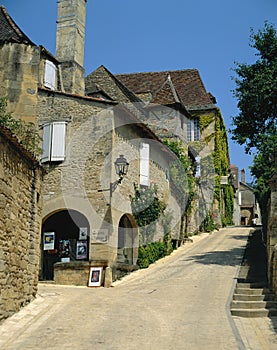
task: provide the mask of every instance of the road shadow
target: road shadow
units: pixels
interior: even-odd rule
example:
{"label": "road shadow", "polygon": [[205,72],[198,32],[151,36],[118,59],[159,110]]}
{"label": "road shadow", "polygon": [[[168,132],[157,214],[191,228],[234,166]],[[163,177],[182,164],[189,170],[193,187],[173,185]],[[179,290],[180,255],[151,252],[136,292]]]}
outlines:
{"label": "road shadow", "polygon": [[227,266],[236,266],[241,265],[244,248],[233,248],[233,249],[225,251],[213,251],[207,252],[203,254],[199,254],[192,256],[188,257],[182,261],[195,261],[196,263],[208,265],[214,264],[218,265]]}

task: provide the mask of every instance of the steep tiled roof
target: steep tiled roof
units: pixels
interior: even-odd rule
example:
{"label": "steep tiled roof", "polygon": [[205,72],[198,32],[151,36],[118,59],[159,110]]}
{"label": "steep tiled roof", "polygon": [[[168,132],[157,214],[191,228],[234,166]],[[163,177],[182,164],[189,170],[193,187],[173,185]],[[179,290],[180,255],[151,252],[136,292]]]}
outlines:
{"label": "steep tiled roof", "polygon": [[165,81],[158,91],[156,91],[151,102],[152,103],[156,104],[167,105],[176,103],[180,103],[180,100],[172,82],[171,79],[170,75],[168,75]]}
{"label": "steep tiled roof", "polygon": [[154,97],[163,85],[168,76],[170,76],[175,89],[181,101],[186,107],[191,108],[202,106],[211,106],[215,101],[214,97],[209,93],[206,90],[197,69],[187,69],[185,70],[180,70],[156,72],[148,72],[124,74],[119,74],[115,76],[127,87],[138,95],[150,91]]}
{"label": "steep tiled roof", "polygon": [[[96,88],[101,90],[105,92],[109,96],[113,99],[122,102],[128,102],[139,103],[142,101],[131,91],[109,71],[106,67],[102,65],[86,77],[85,81],[86,83],[86,94],[89,95],[95,92]],[[112,85],[109,80],[113,82]]]}
{"label": "steep tiled roof", "polygon": [[30,45],[35,45],[22,31],[16,24],[9,15],[6,10],[5,7],[1,6],[0,9],[0,42],[11,42],[24,43]]}

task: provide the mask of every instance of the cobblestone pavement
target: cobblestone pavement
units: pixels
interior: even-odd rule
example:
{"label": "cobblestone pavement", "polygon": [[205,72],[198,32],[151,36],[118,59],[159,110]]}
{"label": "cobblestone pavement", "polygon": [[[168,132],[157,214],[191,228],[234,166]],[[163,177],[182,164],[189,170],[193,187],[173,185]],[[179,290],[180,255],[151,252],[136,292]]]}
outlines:
{"label": "cobblestone pavement", "polygon": [[248,228],[233,228],[218,231],[211,234],[203,234],[194,238],[192,243],[187,243],[169,256],[152,265],[147,269],[137,271],[121,280],[114,283],[112,288],[69,287],[50,284],[40,284],[37,298],[19,312],[3,322],[0,326],[0,349],[6,350],[45,349],[76,349],[80,350],[91,349],[139,349],[146,350],[175,349],[194,350],[237,349],[270,350],[277,349],[276,327],[277,318],[254,318],[250,319],[231,316],[229,306],[249,232]]}

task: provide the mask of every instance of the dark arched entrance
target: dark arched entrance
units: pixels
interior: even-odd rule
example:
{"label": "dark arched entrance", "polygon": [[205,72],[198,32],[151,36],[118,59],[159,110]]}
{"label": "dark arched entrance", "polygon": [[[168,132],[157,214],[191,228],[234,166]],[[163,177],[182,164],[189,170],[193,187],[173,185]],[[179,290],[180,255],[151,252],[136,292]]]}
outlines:
{"label": "dark arched entrance", "polygon": [[48,217],[42,226],[42,265],[41,278],[44,280],[53,280],[54,276],[54,264],[57,262],[86,261],[89,259],[89,223],[85,216],[79,212],[74,210],[62,210]]}
{"label": "dark arched entrance", "polygon": [[137,236],[137,228],[134,220],[130,215],[124,214],[121,218],[119,222],[118,233],[118,241],[117,262],[119,263],[136,264],[137,258],[138,247]]}

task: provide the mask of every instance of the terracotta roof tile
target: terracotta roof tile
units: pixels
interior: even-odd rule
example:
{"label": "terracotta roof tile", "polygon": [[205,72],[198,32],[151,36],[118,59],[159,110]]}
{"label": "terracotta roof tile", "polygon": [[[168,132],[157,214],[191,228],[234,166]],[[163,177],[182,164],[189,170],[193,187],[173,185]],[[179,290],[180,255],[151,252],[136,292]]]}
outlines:
{"label": "terracotta roof tile", "polygon": [[184,70],[167,71],[157,72],[147,72],[124,74],[119,74],[115,76],[127,87],[138,95],[150,91],[154,97],[158,92],[168,76],[170,76],[175,89],[181,101],[186,107],[191,108],[199,106],[204,106],[213,104],[215,100],[213,96],[209,93],[206,90],[197,69],[188,69]]}
{"label": "terracotta roof tile", "polygon": [[1,6],[0,9],[0,42],[12,42],[23,43],[33,45],[35,45],[22,31],[16,24],[6,11],[5,7]]}

